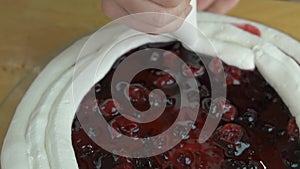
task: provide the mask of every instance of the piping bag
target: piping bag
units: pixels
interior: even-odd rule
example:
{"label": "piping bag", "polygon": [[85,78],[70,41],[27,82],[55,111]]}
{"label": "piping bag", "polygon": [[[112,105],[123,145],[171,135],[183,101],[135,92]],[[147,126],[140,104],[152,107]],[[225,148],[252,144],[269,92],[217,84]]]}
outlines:
{"label": "piping bag", "polygon": [[185,20],[180,28],[176,31],[171,34],[177,38],[177,39],[181,41],[184,47],[193,51],[206,54],[213,56],[217,54],[213,47],[209,40],[208,40],[198,27],[197,20],[197,0],[191,0],[190,5],[191,3],[192,9],[190,13]]}
{"label": "piping bag", "polygon": [[197,13],[197,0],[191,0],[190,5],[191,3],[192,9],[191,11],[185,20],[182,25],[178,30],[173,33],[173,35],[180,39],[186,45],[191,46],[189,47],[194,47],[196,42],[198,41],[198,36]]}

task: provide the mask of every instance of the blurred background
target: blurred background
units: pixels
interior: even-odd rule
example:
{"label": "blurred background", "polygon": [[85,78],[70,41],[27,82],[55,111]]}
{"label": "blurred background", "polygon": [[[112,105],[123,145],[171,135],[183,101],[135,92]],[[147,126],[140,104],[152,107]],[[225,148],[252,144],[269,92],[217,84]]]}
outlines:
{"label": "blurred background", "polygon": [[[101,11],[101,0],[91,0],[87,1],[81,0],[0,0],[0,78],[0,151],[2,146],[2,142],[16,106],[19,100],[35,75],[39,72],[46,63],[60,51],[66,47],[75,40],[85,35],[94,31],[110,21]],[[288,1],[270,0],[241,0],[238,6],[227,15],[229,15],[256,21],[280,30],[299,40],[300,40],[300,3]]]}

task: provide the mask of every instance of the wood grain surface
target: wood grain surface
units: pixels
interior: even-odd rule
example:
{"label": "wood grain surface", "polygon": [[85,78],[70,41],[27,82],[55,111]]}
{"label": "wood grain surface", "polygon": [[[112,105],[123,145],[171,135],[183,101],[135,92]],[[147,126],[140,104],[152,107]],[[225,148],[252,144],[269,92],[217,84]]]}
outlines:
{"label": "wood grain surface", "polygon": [[[109,21],[101,11],[100,0],[94,0],[85,1],[81,0],[0,0],[0,78],[0,103],[14,86],[20,81],[28,71],[42,59],[78,38],[91,32],[102,26]],[[286,33],[299,40],[300,40],[300,3],[294,2],[270,0],[241,0],[238,6],[228,14],[234,16],[253,20],[278,29]],[[15,89],[12,95],[16,98],[7,97],[8,99],[4,104],[0,105],[0,149],[10,121],[12,117],[15,107],[26,87],[20,86]],[[37,67],[33,72],[38,72],[41,67]]]}

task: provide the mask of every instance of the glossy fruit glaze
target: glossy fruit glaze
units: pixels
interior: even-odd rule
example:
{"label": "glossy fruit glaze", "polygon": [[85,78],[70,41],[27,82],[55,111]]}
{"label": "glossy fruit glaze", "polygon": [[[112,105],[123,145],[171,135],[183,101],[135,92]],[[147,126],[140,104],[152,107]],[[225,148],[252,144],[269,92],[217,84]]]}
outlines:
{"label": "glossy fruit glaze", "polygon": [[[97,118],[100,114],[97,110],[97,106],[109,124],[120,133],[133,137],[146,137],[156,135],[166,130],[174,121],[178,114],[180,102],[179,98],[180,94],[175,80],[166,72],[155,69],[147,69],[137,74],[130,84],[128,92],[119,93],[127,96],[134,107],[140,111],[147,110],[152,104],[165,104],[166,108],[163,114],[157,119],[151,122],[140,124],[127,119],[120,115],[117,108],[121,108],[123,104],[111,99],[110,88],[111,79],[117,65],[127,56],[135,51],[147,48],[158,48],[171,51],[186,62],[192,72],[187,72],[187,66],[175,65],[171,57],[166,56],[154,59],[148,56],[141,57],[149,57],[149,61],[153,61],[166,66],[176,66],[181,69],[182,75],[197,79],[201,98],[200,108],[197,119],[188,135],[184,136],[182,141],[172,149],[162,154],[148,158],[129,158],[121,157],[105,151],[91,140],[89,136],[102,137],[93,134],[93,127],[86,133],[75,116],[72,128],[72,140],[78,164],[80,169],[148,169],[153,168],[166,169],[281,169],[300,168],[300,155],[299,132],[296,124],[288,109],[277,94],[264,79],[257,70],[247,71],[223,64],[226,76],[227,90],[227,100],[223,103],[224,111],[221,122],[208,141],[202,144],[198,143],[199,134],[204,123],[210,106],[211,88],[208,76],[208,70],[217,77],[220,71],[220,60],[216,58],[212,59],[205,67],[202,61],[197,58],[196,54],[185,49],[179,42],[147,44],[131,51],[120,57],[106,76],[94,86],[82,101],[81,105],[78,109],[77,115],[82,113],[86,115],[90,123],[97,123]],[[167,96],[167,100],[163,101],[158,99],[151,102],[148,97],[149,92],[154,89],[162,89]],[[188,107],[184,111],[189,112]],[[92,97],[95,92],[96,98]],[[176,131],[179,136],[180,131]]]}

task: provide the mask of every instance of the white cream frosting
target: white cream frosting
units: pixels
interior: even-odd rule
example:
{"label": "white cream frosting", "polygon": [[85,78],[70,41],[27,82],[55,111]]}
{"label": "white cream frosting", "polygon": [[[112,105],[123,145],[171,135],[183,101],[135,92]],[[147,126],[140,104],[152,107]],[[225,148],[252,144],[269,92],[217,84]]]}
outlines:
{"label": "white cream frosting", "polygon": [[[87,46],[81,55],[86,56],[81,60],[76,60],[81,49],[89,37],[83,38],[75,43],[52,60],[39,75],[28,90],[18,107],[7,134],[2,151],[1,160],[2,169],[74,169],[78,168],[71,140],[71,126],[78,104],[91,87],[107,73],[114,62],[121,55],[129,50],[149,42],[163,42],[175,40],[165,36],[157,36],[142,34],[121,25],[115,24],[103,29],[101,35],[99,43]],[[228,64],[240,67],[242,69],[252,69],[256,66],[265,78],[274,88],[282,98],[296,119],[298,126],[300,123],[300,105],[296,102],[300,100],[300,67],[294,60],[300,61],[300,43],[280,32],[262,25],[253,22],[230,17],[204,13],[198,13],[198,23],[200,31],[209,38],[216,49],[220,58]],[[238,23],[251,23],[260,29],[262,36],[258,37],[244,31],[230,24],[231,22]],[[86,79],[92,77],[80,76],[97,67],[101,68],[93,74],[94,82]],[[77,90],[76,86],[71,86],[76,82],[81,82],[80,89],[75,98],[72,89]],[[98,65],[97,59],[105,59],[104,64]],[[122,41],[119,39],[127,39]]]}

